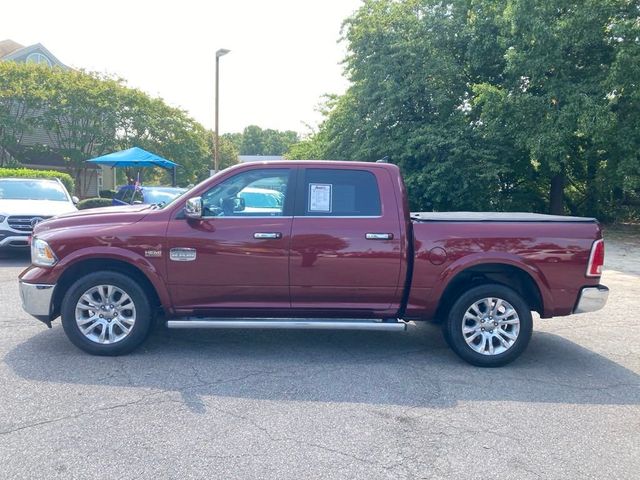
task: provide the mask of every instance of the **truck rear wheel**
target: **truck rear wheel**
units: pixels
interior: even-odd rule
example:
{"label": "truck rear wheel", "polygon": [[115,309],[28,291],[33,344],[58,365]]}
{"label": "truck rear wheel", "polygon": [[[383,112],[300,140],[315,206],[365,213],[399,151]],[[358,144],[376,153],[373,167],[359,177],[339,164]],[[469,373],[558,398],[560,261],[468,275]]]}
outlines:
{"label": "truck rear wheel", "polygon": [[143,342],[150,330],[152,323],[150,303],[144,289],[132,279],[120,273],[108,271],[101,271],[84,276],[74,283],[64,296],[61,307],[62,324],[65,332],[71,342],[79,348],[91,354],[113,356],[129,353]]}
{"label": "truck rear wheel", "polygon": [[510,288],[496,284],[488,284],[472,288],[463,294],[453,305],[443,326],[445,338],[456,354],[469,363],[483,367],[497,367],[502,366],[516,359],[527,348],[532,332],[532,315],[529,307],[522,297]]}

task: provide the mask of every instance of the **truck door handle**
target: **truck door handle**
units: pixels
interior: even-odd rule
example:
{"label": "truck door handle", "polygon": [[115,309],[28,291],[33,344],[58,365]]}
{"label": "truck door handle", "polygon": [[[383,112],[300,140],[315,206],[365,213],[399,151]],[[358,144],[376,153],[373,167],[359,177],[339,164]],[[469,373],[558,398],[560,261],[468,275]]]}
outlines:
{"label": "truck door handle", "polygon": [[393,239],[393,234],[391,233],[366,233],[366,239],[371,240],[389,240]]}
{"label": "truck door handle", "polygon": [[277,239],[282,238],[282,234],[279,232],[257,232],[252,236],[256,239]]}

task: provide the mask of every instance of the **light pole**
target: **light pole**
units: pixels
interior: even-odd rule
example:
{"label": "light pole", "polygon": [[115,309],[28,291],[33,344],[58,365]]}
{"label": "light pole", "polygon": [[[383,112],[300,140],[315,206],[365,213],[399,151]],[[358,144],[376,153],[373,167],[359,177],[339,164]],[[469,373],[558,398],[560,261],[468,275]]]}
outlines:
{"label": "light pole", "polygon": [[220,49],[216,51],[215,74],[215,136],[214,157],[213,174],[217,173],[219,169],[219,58],[227,54],[231,51],[227,49]]}

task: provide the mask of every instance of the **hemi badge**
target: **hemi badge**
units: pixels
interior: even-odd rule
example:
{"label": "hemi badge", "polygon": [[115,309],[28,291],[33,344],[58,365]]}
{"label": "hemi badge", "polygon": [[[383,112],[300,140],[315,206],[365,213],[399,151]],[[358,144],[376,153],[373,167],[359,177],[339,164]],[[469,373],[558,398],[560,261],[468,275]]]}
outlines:
{"label": "hemi badge", "polygon": [[146,250],[145,253],[145,257],[161,257],[162,255],[162,250]]}
{"label": "hemi badge", "polygon": [[181,261],[183,262],[188,261],[192,261],[196,260],[196,250],[193,248],[172,248],[170,251],[170,259],[173,261]]}

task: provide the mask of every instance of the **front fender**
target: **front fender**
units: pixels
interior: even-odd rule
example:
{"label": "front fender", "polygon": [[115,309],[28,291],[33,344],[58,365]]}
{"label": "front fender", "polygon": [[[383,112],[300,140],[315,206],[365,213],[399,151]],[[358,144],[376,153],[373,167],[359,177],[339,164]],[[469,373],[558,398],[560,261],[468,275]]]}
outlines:
{"label": "front fender", "polygon": [[130,250],[119,247],[105,246],[93,246],[77,250],[65,256],[52,268],[30,266],[20,274],[20,281],[37,284],[56,284],[65,272],[70,268],[83,262],[91,260],[111,260],[124,262],[136,268],[147,278],[157,292],[161,305],[166,312],[173,311],[168,290],[163,277],[159,271],[159,265],[155,265],[146,258]]}

